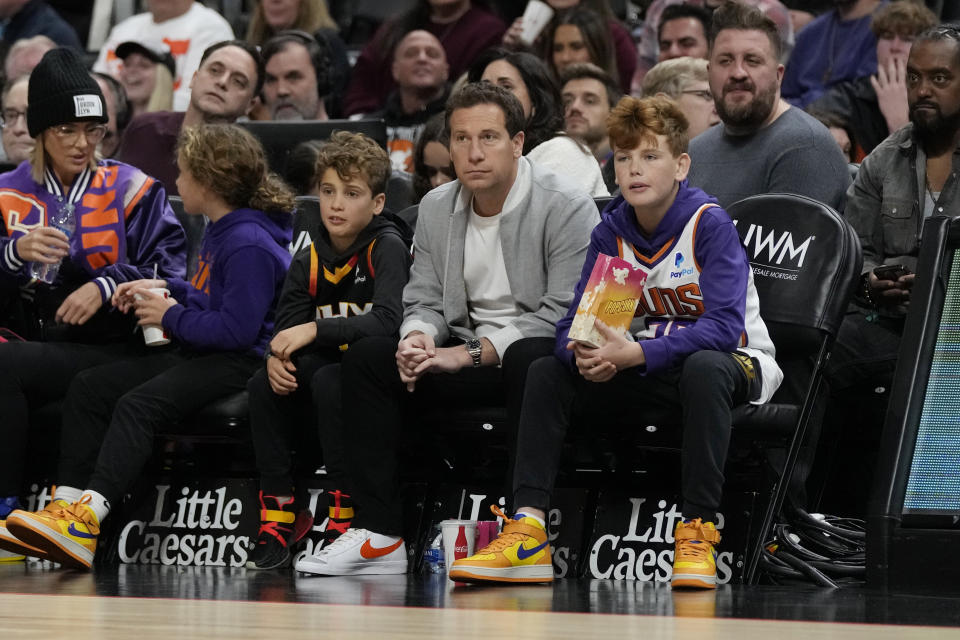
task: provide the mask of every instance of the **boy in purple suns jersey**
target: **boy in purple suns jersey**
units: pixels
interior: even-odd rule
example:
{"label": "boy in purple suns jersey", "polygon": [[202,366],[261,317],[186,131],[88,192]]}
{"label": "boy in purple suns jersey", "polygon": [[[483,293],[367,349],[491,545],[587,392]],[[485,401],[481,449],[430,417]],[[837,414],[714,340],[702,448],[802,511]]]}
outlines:
{"label": "boy in purple suns jersey", "polygon": [[[454,562],[449,578],[460,581],[547,582],[553,579],[551,556],[544,523],[567,429],[574,417],[589,417],[592,424],[639,425],[634,417],[650,410],[677,407],[682,412],[682,520],[676,524],[672,585],[677,587],[716,588],[717,511],[721,499],[733,408],[741,403],[767,403],[782,379],[771,340],[762,321],[749,263],[731,219],[712,197],[688,185],[687,120],[674,102],[664,97],[644,98],[624,97],[612,111],[607,121],[617,180],[621,193],[604,211],[601,223],[594,229],[580,279],[566,317],[557,324],[556,357],[541,358],[531,365],[520,418],[513,504],[517,510],[496,540],[473,556]],[[627,336],[597,323],[607,342],[595,349],[567,339],[568,332],[599,253],[620,257],[647,274],[646,284]]]}

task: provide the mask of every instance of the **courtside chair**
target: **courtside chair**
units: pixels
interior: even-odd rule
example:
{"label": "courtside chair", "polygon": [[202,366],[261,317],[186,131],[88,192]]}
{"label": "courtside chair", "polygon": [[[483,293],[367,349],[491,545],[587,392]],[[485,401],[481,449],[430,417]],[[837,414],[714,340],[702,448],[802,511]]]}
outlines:
{"label": "courtside chair", "polygon": [[829,353],[860,275],[862,264],[861,248],[856,234],[834,209],[811,198],[789,194],[765,194],[746,198],[728,207],[728,212],[734,221],[752,267],[762,315],[776,348],[776,358],[785,375],[784,382],[770,403],[763,405],[743,405],[735,409],[733,429],[736,438],[746,435],[764,441],[789,442],[782,469],[775,483],[756,538],[749,547],[744,581],[754,584],[762,545],[770,534],[774,519],[780,512],[813,411]]}
{"label": "courtside chair", "polygon": [[[862,263],[861,248],[856,234],[835,210],[813,199],[793,194],[763,194],[740,200],[727,208],[749,258],[760,305],[760,312],[776,348],[776,358],[785,378],[770,403],[762,405],[743,404],[733,409],[732,447],[778,451],[767,460],[777,473],[761,521],[751,523],[742,581],[755,584],[762,545],[769,537],[775,517],[779,515],[811,420],[828,356],[860,274]],[[648,452],[676,448],[682,433],[679,409],[652,409],[639,418],[636,430],[627,437],[633,448]],[[614,458],[627,450],[614,448]],[[729,481],[732,461],[727,471]]]}
{"label": "courtside chair", "polygon": [[319,198],[315,196],[298,196],[296,200],[295,211],[293,219],[292,255],[309,246],[313,239],[317,237],[323,224]]}
{"label": "courtside chair", "polygon": [[[784,373],[784,381],[770,402],[761,406],[746,404],[733,408],[732,443],[739,449],[748,444],[750,451],[774,447],[787,449],[780,462],[769,460],[779,473],[769,490],[770,498],[760,522],[751,523],[743,581],[755,583],[760,552],[780,511],[812,416],[827,358],[861,271],[862,259],[860,245],[855,233],[834,209],[810,198],[787,194],[765,194],[743,199],[727,208],[748,255],[759,299],[760,311],[776,348],[776,359]],[[573,445],[570,450],[587,456],[585,468],[601,472],[602,483],[633,482],[629,474],[652,462],[665,450],[676,450],[682,435],[679,406],[670,409],[653,407],[636,418],[636,428],[629,433],[599,434],[585,420],[586,416],[576,415],[569,435]],[[638,452],[647,457],[641,463]]]}
{"label": "courtside chair", "polygon": [[198,266],[200,246],[208,220],[205,216],[188,214],[184,211],[182,198],[176,196],[168,196],[169,203],[186,234],[187,267],[186,278],[188,283],[196,272]]}

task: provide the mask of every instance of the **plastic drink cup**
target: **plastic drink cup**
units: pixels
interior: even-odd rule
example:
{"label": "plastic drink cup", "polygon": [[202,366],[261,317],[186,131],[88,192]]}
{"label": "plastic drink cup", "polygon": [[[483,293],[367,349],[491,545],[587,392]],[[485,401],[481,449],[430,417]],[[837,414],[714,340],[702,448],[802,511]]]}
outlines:
{"label": "plastic drink cup", "polygon": [[520,35],[520,40],[527,45],[532,45],[543,30],[553,17],[555,11],[548,4],[540,0],[530,0],[525,8],[522,18],[522,31]]}
{"label": "plastic drink cup", "polygon": [[[144,339],[147,346],[162,346],[170,343],[170,339],[161,325],[146,325],[142,327]],[[165,299],[170,297],[170,293],[168,289],[164,288],[150,288],[149,291]],[[135,293],[135,299],[139,300],[143,297]]]}
{"label": "plastic drink cup", "polygon": [[445,520],[440,523],[442,532],[447,572],[455,560],[473,555],[475,548],[477,521],[471,520]]}
{"label": "plastic drink cup", "polygon": [[483,549],[498,536],[498,525],[497,521],[479,521],[477,526],[476,545],[476,549]]}

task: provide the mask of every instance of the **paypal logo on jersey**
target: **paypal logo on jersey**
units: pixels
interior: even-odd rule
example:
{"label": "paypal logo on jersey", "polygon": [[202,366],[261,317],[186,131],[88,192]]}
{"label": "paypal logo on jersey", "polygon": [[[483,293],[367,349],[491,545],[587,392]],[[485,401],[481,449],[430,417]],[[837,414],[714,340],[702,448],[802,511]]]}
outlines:
{"label": "paypal logo on jersey", "polygon": [[674,259],[675,266],[678,270],[670,272],[670,279],[679,278],[694,274],[693,267],[684,268],[680,266],[686,261],[682,253],[683,252],[677,252]]}

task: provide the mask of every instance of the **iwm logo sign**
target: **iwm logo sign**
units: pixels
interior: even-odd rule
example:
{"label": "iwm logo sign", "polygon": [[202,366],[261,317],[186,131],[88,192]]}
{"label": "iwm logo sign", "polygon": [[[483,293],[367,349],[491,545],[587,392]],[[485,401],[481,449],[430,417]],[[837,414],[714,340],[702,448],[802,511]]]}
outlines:
{"label": "iwm logo sign", "polygon": [[[803,266],[806,254],[816,236],[811,236],[800,241],[789,231],[780,232],[752,223],[743,239],[743,244],[750,258],[755,275],[788,280],[796,280]],[[733,220],[735,225],[739,221]]]}

